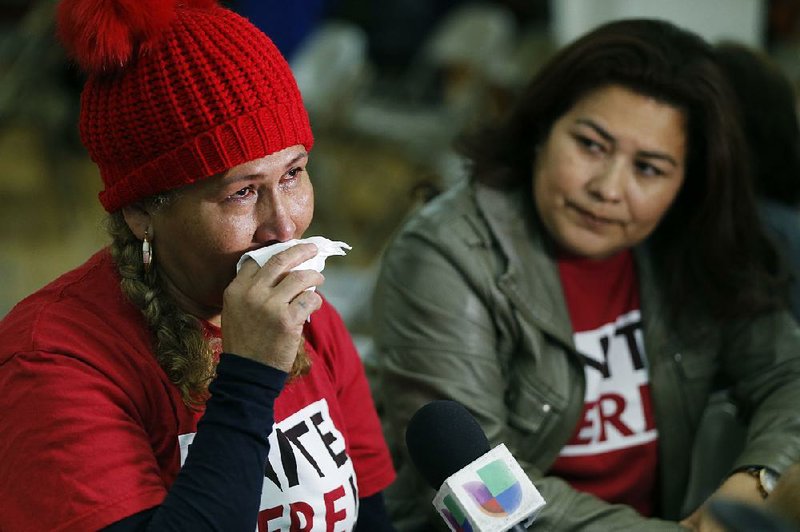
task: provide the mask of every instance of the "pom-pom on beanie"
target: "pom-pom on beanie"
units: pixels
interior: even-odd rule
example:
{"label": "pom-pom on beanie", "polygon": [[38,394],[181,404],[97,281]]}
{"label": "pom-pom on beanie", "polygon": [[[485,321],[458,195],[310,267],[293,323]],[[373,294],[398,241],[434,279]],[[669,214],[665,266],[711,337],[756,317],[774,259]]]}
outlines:
{"label": "pom-pom on beanie", "polygon": [[218,5],[215,0],[62,0],[58,7],[58,34],[69,54],[88,75],[81,97],[80,136],[93,161],[98,165],[105,188],[98,197],[106,210],[112,212],[143,198],[201,180],[235,166],[299,144],[310,150],[314,141],[305,108],[289,66],[271,40],[246,19]]}

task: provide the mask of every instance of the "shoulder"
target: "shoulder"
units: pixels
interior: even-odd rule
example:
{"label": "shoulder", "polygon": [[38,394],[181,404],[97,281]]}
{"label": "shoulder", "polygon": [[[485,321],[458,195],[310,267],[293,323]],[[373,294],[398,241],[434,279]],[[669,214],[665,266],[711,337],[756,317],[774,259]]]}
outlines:
{"label": "shoulder", "polygon": [[393,271],[403,277],[419,277],[420,271],[440,270],[450,272],[454,268],[466,277],[486,279],[496,276],[512,256],[518,256],[519,247],[534,246],[536,227],[532,222],[530,197],[518,189],[496,189],[465,180],[422,207],[412,215],[390,243],[383,257],[382,270],[383,275]]}
{"label": "shoulder", "polygon": [[432,240],[446,240],[454,236],[453,230],[457,230],[457,234],[464,235],[475,232],[475,221],[479,214],[477,205],[475,201],[474,188],[470,182],[465,180],[457,184],[445,192],[420,207],[410,215],[399,231],[399,238],[411,236],[422,236]]}
{"label": "shoulder", "polygon": [[383,259],[384,264],[418,264],[444,257],[449,261],[458,264],[464,256],[472,252],[476,248],[488,248],[493,240],[490,228],[477,202],[474,183],[464,180],[419,208],[411,214],[392,239],[388,246]]}
{"label": "shoulder", "polygon": [[72,355],[79,357],[92,356],[100,350],[104,351],[101,360],[109,353],[121,352],[135,340],[148,341],[142,317],[119,289],[119,278],[109,253],[103,249],[82,265],[68,272],[17,304],[0,323],[0,363],[4,362],[19,352],[40,351]]}

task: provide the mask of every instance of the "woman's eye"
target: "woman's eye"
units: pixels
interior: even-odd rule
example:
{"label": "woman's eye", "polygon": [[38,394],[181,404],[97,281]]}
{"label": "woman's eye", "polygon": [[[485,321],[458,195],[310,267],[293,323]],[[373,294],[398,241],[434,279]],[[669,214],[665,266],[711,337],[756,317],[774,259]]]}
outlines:
{"label": "woman's eye", "polygon": [[575,138],[578,143],[579,144],[588,151],[598,153],[604,151],[604,146],[598,142],[589,137],[581,135],[575,135]]}
{"label": "woman's eye", "polygon": [[299,179],[304,171],[304,167],[296,167],[286,172],[281,180],[281,185],[288,185],[293,183]]}
{"label": "woman's eye", "polygon": [[248,198],[257,193],[252,186],[248,186],[243,188],[228,196],[228,199],[233,200],[239,200]]}
{"label": "woman's eye", "polygon": [[663,171],[658,167],[645,161],[637,161],[635,164],[637,172],[641,175],[648,176],[660,176],[664,175],[664,171]]}

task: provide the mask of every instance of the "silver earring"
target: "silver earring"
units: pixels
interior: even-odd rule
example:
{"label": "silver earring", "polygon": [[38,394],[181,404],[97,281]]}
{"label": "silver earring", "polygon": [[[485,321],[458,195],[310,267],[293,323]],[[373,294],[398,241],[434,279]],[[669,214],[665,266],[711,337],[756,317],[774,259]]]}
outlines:
{"label": "silver earring", "polygon": [[148,233],[146,229],[142,243],[142,257],[144,268],[146,272],[150,270],[151,265],[153,257],[152,249],[151,244],[148,239]]}

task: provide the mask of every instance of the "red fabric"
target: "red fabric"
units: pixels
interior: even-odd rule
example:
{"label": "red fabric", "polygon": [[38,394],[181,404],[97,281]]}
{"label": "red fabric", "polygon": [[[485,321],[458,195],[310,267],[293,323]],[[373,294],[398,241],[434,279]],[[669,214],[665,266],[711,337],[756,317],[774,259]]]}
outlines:
{"label": "red fabric", "polygon": [[573,435],[549,472],[566,480],[576,489],[591,493],[609,502],[628,504],[647,517],[654,513],[657,461],[657,436],[652,410],[644,347],[641,341],[641,318],[636,273],[632,253],[627,251],[601,261],[572,257],[561,257],[559,267],[563,289],[575,333],[576,347],[584,358],[586,381],[586,397],[583,413]]}
{"label": "red fabric", "polygon": [[117,0],[111,9],[108,0],[63,0],[58,3],[57,9],[59,21],[59,37],[70,51],[72,56],[88,70],[101,70],[117,68],[130,60],[135,53],[137,45],[145,51],[150,48],[149,43],[157,39],[174,19],[176,0]]}
{"label": "red fabric", "polygon": [[559,257],[558,264],[562,287],[574,331],[582,331],[594,329],[613,320],[618,316],[630,310],[639,308],[639,296],[636,282],[636,273],[632,253],[628,250],[603,260],[598,260],[581,257],[567,256]]}
{"label": "red fabric", "polygon": [[[147,9],[136,2],[121,3],[125,10],[114,3],[91,0],[71,0],[59,5],[59,33],[73,56],[89,70],[81,101],[80,128],[82,140],[99,169],[105,186],[99,199],[109,213],[145,197],[203,179],[248,161],[263,157],[296,144],[311,150],[313,138],[306,110],[289,66],[271,40],[242,16],[208,2],[158,3],[158,17],[133,16]],[[165,5],[169,5],[172,12],[165,14]]]}
{"label": "red fabric", "polygon": [[[0,501],[0,521],[4,532],[36,530],[94,530],[161,502],[180,469],[179,435],[193,433],[200,414],[189,410],[152,356],[149,337],[140,314],[119,291],[118,278],[108,253],[104,251],[16,306],[0,324],[0,428]],[[327,303],[313,317],[307,333],[307,348],[312,360],[312,373],[288,385],[275,404],[276,423],[313,401],[325,400],[337,430],[345,436],[348,454],[356,471],[360,497],[382,491],[393,479],[394,473],[360,360],[336,311]]]}

